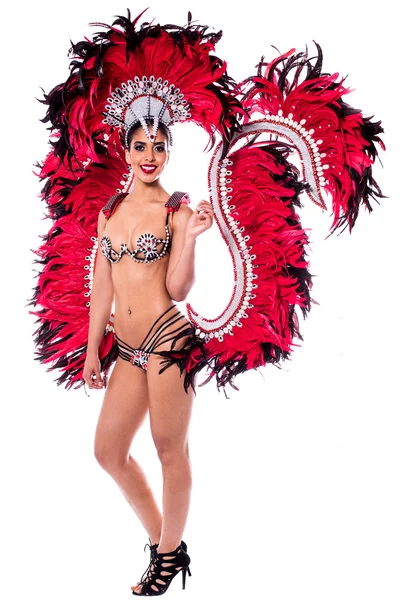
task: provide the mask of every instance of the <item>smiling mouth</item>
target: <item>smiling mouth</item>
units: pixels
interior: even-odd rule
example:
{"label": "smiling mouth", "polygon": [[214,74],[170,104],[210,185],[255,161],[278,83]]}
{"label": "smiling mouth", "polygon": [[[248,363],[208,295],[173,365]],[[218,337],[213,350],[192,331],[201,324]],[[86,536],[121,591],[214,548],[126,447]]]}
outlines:
{"label": "smiling mouth", "polygon": [[143,172],[147,174],[149,174],[153,173],[156,169],[157,167],[153,165],[141,165],[140,167]]}

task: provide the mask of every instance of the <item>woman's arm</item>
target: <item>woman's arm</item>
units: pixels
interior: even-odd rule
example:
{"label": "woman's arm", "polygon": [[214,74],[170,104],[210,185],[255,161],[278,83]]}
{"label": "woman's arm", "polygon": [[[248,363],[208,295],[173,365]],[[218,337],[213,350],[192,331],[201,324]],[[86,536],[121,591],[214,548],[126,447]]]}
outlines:
{"label": "woman's arm", "polygon": [[185,300],[193,285],[195,280],[195,248],[197,236],[209,229],[213,223],[213,210],[210,202],[203,200],[198,203],[195,211],[183,204],[174,216],[172,244],[171,252],[166,277],[166,287],[169,294],[172,299],[179,302]]}
{"label": "woman's arm", "polygon": [[98,348],[105,331],[105,328],[110,317],[114,295],[114,291],[111,273],[111,264],[102,253],[100,249],[100,244],[105,222],[105,217],[102,211],[100,211],[98,222],[98,248],[94,272],[94,276],[90,300],[90,319],[88,340],[87,355],[98,356]]}
{"label": "woman's arm", "polygon": [[196,237],[186,231],[188,222],[193,212],[191,208],[184,204],[182,204],[179,210],[173,215],[173,232],[171,249],[166,277],[166,288],[172,300],[179,302],[185,300],[191,289],[195,280],[195,253]]}

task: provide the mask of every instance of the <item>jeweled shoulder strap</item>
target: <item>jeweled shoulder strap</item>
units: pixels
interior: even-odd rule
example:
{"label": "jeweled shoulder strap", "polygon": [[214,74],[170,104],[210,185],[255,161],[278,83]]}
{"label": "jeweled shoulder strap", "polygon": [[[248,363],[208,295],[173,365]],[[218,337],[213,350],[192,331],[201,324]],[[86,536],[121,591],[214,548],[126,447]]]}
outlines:
{"label": "jeweled shoulder strap", "polygon": [[170,197],[166,203],[164,204],[167,209],[167,214],[179,210],[181,203],[189,204],[190,200],[188,194],[184,192],[175,191]]}
{"label": "jeweled shoulder strap", "polygon": [[129,193],[125,192],[123,193],[119,193],[112,195],[106,204],[102,209],[102,211],[108,220],[121,200],[125,198],[128,194]]}

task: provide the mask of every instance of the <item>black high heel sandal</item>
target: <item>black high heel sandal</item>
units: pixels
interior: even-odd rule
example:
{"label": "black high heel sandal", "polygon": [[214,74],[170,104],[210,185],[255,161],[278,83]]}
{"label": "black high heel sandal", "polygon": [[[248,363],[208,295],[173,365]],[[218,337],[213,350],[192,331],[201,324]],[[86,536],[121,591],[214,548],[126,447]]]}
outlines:
{"label": "black high heel sandal", "polygon": [[164,594],[167,590],[173,578],[182,570],[182,589],[185,589],[186,575],[187,571],[191,577],[191,573],[189,568],[190,558],[183,546],[184,542],[182,543],[174,551],[167,553],[157,553],[153,562],[149,565],[148,572],[142,583],[137,585],[142,585],[142,590],[138,593],[132,590],[132,595],[143,596],[155,596]]}
{"label": "black high heel sandal", "polygon": [[[143,584],[146,577],[154,561],[157,554],[157,550],[159,545],[158,543],[151,545],[151,540],[149,537],[149,543],[145,543],[144,552],[148,546],[150,550],[150,563],[141,577],[139,582],[134,586],[133,585],[131,589],[133,592],[133,588]],[[187,544],[181,539],[181,545],[184,551],[187,552]],[[189,567],[188,567],[189,576],[192,576]]]}

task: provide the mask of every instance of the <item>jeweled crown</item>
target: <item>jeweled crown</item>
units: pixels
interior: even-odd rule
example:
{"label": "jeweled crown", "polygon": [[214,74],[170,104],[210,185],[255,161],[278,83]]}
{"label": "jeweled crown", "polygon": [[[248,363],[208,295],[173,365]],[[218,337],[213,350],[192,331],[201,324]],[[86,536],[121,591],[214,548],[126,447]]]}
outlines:
{"label": "jeweled crown", "polygon": [[[148,78],[144,75],[140,80],[137,75],[133,81],[129,80],[116,89],[107,100],[110,103],[105,106],[103,123],[123,128],[125,132],[125,143],[127,147],[127,139],[130,128],[136,123],[140,122],[148,138],[152,141],[156,139],[159,123],[163,123],[167,129],[170,144],[172,144],[172,138],[169,125],[174,122],[180,122],[188,120],[191,116],[188,103],[180,89],[160,77],[156,79],[153,75]],[[153,120],[152,132],[150,132],[146,120]]]}

